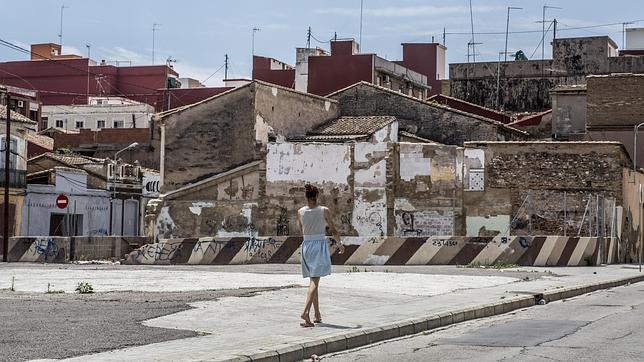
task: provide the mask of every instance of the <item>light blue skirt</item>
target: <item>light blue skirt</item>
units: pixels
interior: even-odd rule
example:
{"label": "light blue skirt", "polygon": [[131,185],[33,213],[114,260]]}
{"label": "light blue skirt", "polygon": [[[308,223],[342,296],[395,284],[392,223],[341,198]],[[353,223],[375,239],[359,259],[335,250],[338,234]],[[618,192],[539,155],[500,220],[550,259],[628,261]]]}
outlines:
{"label": "light blue skirt", "polygon": [[305,235],[301,248],[301,258],[302,274],[304,278],[313,277],[323,277],[331,274],[331,261],[327,241],[325,235]]}

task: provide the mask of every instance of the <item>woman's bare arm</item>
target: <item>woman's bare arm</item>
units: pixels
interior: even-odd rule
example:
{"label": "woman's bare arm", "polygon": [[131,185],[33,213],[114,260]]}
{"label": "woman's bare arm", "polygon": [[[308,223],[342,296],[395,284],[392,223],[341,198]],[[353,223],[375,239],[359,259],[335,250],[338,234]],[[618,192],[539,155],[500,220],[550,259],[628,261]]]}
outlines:
{"label": "woman's bare arm", "polygon": [[300,218],[300,214],[298,210],[296,213],[296,218],[301,231],[301,235],[304,235],[303,226]]}
{"label": "woman's bare arm", "polygon": [[340,235],[334,223],[333,218],[332,212],[327,208],[324,209],[324,214],[326,222],[329,227],[334,238],[336,240],[338,249],[341,255],[344,251],[344,246],[341,241]]}

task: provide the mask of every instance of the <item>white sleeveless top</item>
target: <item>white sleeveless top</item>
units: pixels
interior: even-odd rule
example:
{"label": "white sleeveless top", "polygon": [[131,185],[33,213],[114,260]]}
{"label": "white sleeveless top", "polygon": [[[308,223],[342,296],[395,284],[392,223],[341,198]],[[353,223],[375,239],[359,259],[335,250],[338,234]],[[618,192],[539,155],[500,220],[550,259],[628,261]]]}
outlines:
{"label": "white sleeveless top", "polygon": [[304,235],[319,235],[324,236],[326,233],[326,223],[325,219],[324,214],[326,207],[322,206],[317,206],[314,208],[310,208],[306,206],[299,209],[298,212],[302,226]]}

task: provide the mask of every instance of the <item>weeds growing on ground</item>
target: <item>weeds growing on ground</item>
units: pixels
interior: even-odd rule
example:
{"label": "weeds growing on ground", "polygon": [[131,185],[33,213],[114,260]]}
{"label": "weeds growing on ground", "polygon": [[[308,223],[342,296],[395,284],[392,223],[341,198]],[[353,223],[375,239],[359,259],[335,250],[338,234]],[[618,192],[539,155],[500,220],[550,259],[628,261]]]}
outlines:
{"label": "weeds growing on ground", "polygon": [[504,269],[515,268],[519,267],[517,264],[501,262],[497,262],[493,264],[485,264],[478,262],[473,262],[468,264],[464,267],[469,268],[485,268],[500,269]]}
{"label": "weeds growing on ground", "polygon": [[80,282],[76,288],[75,291],[81,294],[87,294],[94,293],[94,290],[92,285],[88,282]]}
{"label": "weeds growing on ground", "polygon": [[47,289],[46,293],[49,294],[61,294],[65,293],[65,291],[61,289],[52,289],[50,283],[48,283]]}

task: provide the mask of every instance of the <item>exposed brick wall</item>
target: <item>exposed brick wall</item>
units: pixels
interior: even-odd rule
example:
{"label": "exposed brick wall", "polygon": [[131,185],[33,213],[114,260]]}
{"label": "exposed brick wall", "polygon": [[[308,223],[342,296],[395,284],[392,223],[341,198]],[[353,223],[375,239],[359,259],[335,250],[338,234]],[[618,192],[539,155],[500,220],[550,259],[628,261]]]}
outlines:
{"label": "exposed brick wall", "polygon": [[505,110],[518,112],[527,111],[541,111],[551,108],[549,90],[560,84],[586,84],[586,75],[595,74],[626,73],[644,73],[644,57],[608,57],[609,37],[587,37],[585,38],[557,39],[553,45],[554,59],[503,62],[499,65],[496,61],[472,63],[455,63],[449,65],[450,85],[450,95],[482,106],[493,107],[496,101],[497,79],[497,66],[500,67],[500,84],[499,88],[500,102]]}
{"label": "exposed brick wall", "polygon": [[587,123],[588,127],[597,127],[634,126],[644,121],[644,74],[617,74],[609,76],[592,76],[587,78],[587,93],[588,101],[587,103],[588,115]]}
{"label": "exposed brick wall", "polygon": [[569,235],[576,235],[581,227],[582,236],[595,236],[599,224],[599,234],[603,233],[610,223],[603,214],[610,216],[613,198],[618,206],[622,205],[623,195],[622,171],[629,163],[619,144],[567,143],[509,143],[467,144],[485,151],[485,190],[481,192],[464,192],[467,217],[491,217],[506,216],[508,225],[515,218],[510,229],[498,230],[502,233],[509,231],[513,234],[556,235]]}
{"label": "exposed brick wall", "polygon": [[85,145],[95,145],[99,144],[122,145],[126,146],[134,142],[142,144],[147,144],[150,139],[150,128],[123,128],[109,129],[102,129],[98,131],[94,131],[89,129],[81,129],[79,134],[72,134],[56,133],[54,136],[54,148],[73,148]]}

